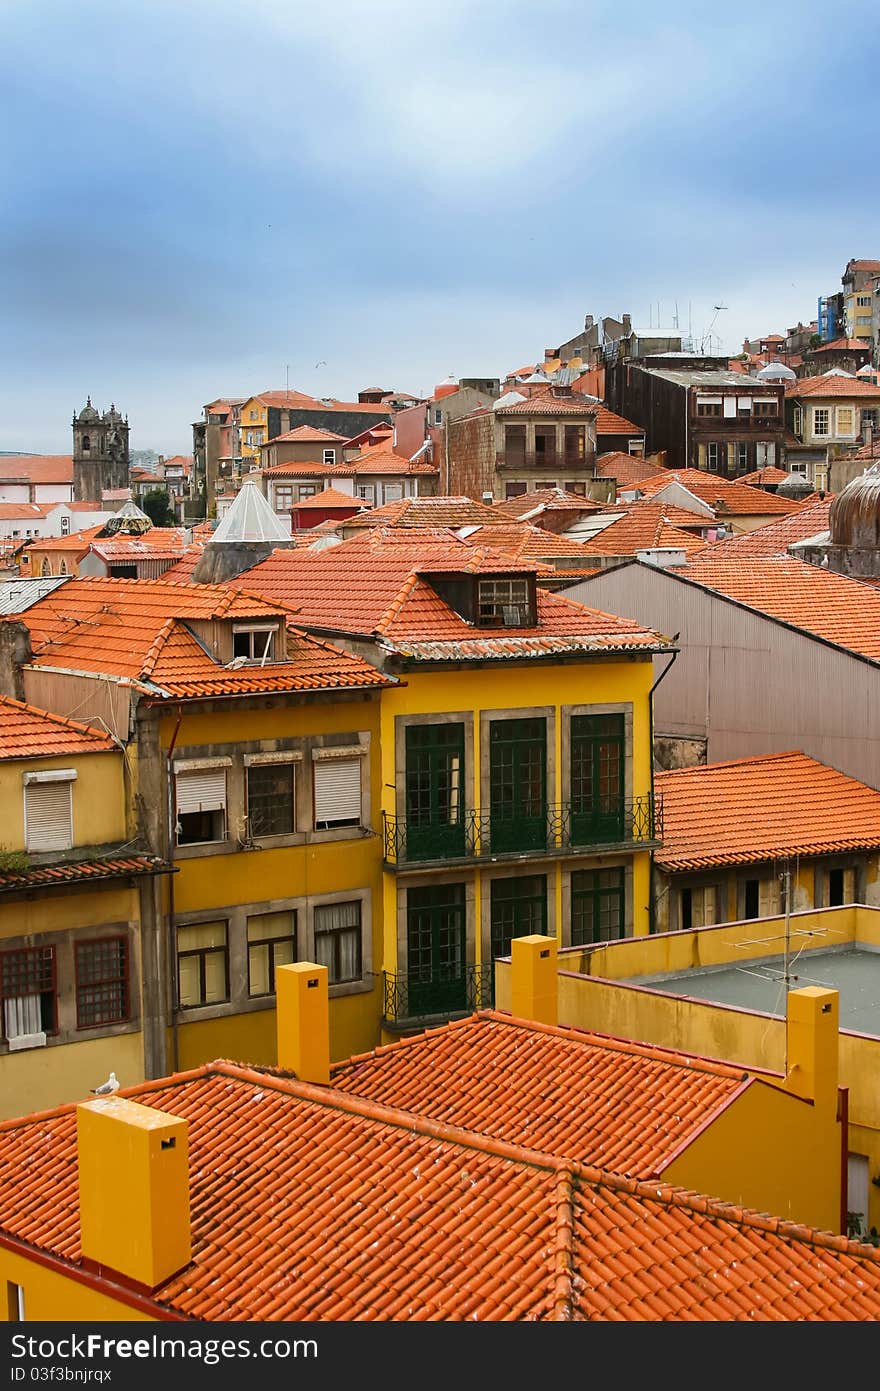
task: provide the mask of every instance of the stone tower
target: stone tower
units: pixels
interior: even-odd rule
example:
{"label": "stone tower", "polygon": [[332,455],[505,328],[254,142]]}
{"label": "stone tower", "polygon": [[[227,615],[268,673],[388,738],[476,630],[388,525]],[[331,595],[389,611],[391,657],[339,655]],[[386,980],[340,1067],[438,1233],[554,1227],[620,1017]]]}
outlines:
{"label": "stone tower", "polygon": [[86,405],[73,419],[73,476],[74,500],[101,502],[103,490],[127,489],[130,485],[129,472],[129,425],[112,403],[109,410],[101,415],[88,397]]}

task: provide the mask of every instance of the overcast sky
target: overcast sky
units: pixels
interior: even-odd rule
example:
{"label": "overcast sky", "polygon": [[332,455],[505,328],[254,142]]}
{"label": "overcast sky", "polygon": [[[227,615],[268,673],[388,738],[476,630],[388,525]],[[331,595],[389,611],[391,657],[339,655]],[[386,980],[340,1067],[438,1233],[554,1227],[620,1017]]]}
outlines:
{"label": "overcast sky", "polygon": [[725,352],[740,351],[742,340],[815,318],[817,295],[836,291],[847,258],[880,255],[880,184],[876,176],[880,9],[875,0],[780,0],[762,7],[648,0],[333,0],[124,0],[2,0],[2,106],[3,423],[0,448],[69,453],[71,415],[86,399],[128,412],[132,447],[190,453],[191,423],[210,399],[290,385],[309,393],[351,399],[366,385],[425,393],[448,375],[502,375],[578,332],[586,315],[631,313],[636,324],[678,319],[701,337],[714,319]]}

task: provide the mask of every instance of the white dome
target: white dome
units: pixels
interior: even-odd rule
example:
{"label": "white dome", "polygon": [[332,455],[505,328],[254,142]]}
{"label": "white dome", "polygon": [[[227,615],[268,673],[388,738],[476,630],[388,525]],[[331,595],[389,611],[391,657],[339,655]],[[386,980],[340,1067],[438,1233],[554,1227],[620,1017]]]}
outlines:
{"label": "white dome", "polygon": [[757,379],[768,381],[793,381],[797,380],[795,372],[784,363],[775,361],[767,364],[756,373]]}

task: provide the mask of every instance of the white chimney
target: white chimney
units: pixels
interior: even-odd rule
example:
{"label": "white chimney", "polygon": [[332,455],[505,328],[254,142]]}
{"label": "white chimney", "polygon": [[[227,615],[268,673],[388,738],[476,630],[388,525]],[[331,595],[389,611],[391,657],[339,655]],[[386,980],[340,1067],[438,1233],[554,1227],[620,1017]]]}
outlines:
{"label": "white chimney", "polygon": [[686,565],[686,552],[679,548],[647,548],[636,551],[636,559],[659,568],[668,568]]}

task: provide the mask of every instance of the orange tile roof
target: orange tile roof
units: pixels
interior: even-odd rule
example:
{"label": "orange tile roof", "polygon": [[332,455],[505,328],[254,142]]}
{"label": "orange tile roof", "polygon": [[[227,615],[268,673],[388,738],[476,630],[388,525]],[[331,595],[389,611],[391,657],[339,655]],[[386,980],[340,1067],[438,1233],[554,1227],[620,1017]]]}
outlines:
{"label": "orange tile roof", "polygon": [[186,549],[181,557],[171,566],[163,572],[161,578],[164,583],[181,583],[190,581],[194,570],[201,556],[204,544],[203,538],[199,543],[193,544]]}
{"label": "orange tile roof", "polygon": [[486,545],[502,550],[520,558],[551,561],[556,558],[573,557],[583,560],[586,549],[582,541],[563,533],[556,533],[528,523],[508,524],[501,522],[494,522],[489,530],[482,523],[472,531],[468,530],[463,539],[473,545]]}
{"label": "orange tile roof", "polygon": [[275,408],[310,409],[322,407],[322,403],[313,397],[293,389],[281,389],[262,392],[244,401],[241,405],[246,405],[248,400],[258,400],[262,405]]}
{"label": "orange tile roof", "polygon": [[745,515],[781,514],[791,512],[798,504],[794,501],[758,490],[744,484],[723,478],[716,474],[698,469],[686,468],[659,472],[654,477],[639,485],[639,491],[650,498],[674,481],[679,483],[722,515]]}
{"label": "orange tile roof", "polygon": [[326,549],[281,550],[230,583],[270,596],[285,597],[297,606],[297,622],[305,627],[368,636],[401,655],[425,661],[484,660],[550,655],[559,652],[584,652],[632,649],[653,650],[665,641],[633,620],[611,616],[538,589],[536,628],[479,629],[459,616],[423,576],[432,573],[541,573],[540,563],[518,561],[498,549],[470,546],[450,532],[411,536],[405,529],[377,528]]}
{"label": "orange tile roof", "polygon": [[714,513],[708,514],[703,511],[692,511],[686,506],[659,500],[647,498],[633,500],[621,499],[602,508],[603,513],[615,515],[659,515],[670,525],[686,530],[708,529],[717,525]]}
{"label": "orange tile roof", "polygon": [[806,378],[802,378],[786,387],[785,396],[787,400],[811,397],[830,397],[844,399],[852,397],[865,397],[875,400],[880,399],[880,387],[864,378],[835,375],[819,375]]}
{"label": "orange tile roof", "polygon": [[810,356],[829,351],[849,351],[858,350],[870,352],[870,339],[840,337],[810,350]]}
{"label": "orange tile roof", "polygon": [[38,758],[83,753],[95,753],[114,750],[118,747],[107,734],[84,723],[76,722],[28,704],[0,695],[0,759]]}
{"label": "orange tile roof", "polygon": [[789,476],[785,471],[773,466],[767,466],[739,477],[736,481],[740,483],[755,486],[773,485],[787,481]]}
{"label": "orange tile roof", "polygon": [[832,497],[827,495],[823,500],[817,497],[807,498],[803,506],[786,517],[766,523],[751,532],[736,534],[712,544],[711,548],[706,552],[706,558],[786,555],[790,545],[826,531],[829,525],[829,515]]}
{"label": "orange tile roof", "polygon": [[0,519],[9,520],[36,518],[45,518],[59,503],[1,502],[0,507]]}
{"label": "orange tile roof", "polygon": [[[527,1132],[511,1143],[271,1072],[220,1061],[117,1093],[188,1121],[193,1261],[150,1294],[129,1293],[119,1284],[86,1271],[80,1247],[74,1105],[0,1124],[0,1229],[6,1246],[23,1255],[45,1253],[64,1263],[72,1278],[87,1281],[144,1311],[198,1321],[467,1321],[876,1320],[880,1317],[880,1253],[872,1247],[688,1192],[658,1181],[623,1177],[542,1152]],[[590,1091],[581,1070],[570,1078],[576,1094]],[[687,1090],[690,1078],[681,1062],[675,1080]]]}
{"label": "orange tile roof", "polygon": [[662,795],[664,816],[663,845],[655,854],[656,863],[668,872],[680,872],[722,865],[751,863],[796,856],[806,857],[880,848],[880,792],[797,751],[655,773],[655,790]]}
{"label": "orange tile roof", "polygon": [[662,508],[643,503],[593,536],[584,539],[583,550],[589,555],[633,555],[639,550],[658,548],[682,549],[689,554],[705,549],[706,543],[691,531],[687,531],[670,523],[665,516]]}
{"label": "orange tile roof", "polygon": [[620,487],[624,488],[631,484],[637,484],[657,476],[657,468],[655,464],[648,463],[642,458],[619,451],[609,451],[598,455],[594,469],[598,475],[604,477],[614,477]]}
{"label": "orange tile roof", "polygon": [[107,675],[131,683],[148,695],[183,699],[277,691],[390,685],[371,664],[290,627],[288,642],[289,659],[264,666],[225,667],[216,663],[185,626],[187,620],[275,618],[289,626],[293,610],[288,605],[227,587],[92,577],[70,581],[28,608],[22,618],[32,634],[33,665]]}
{"label": "orange tile roof", "polygon": [[69,456],[18,455],[18,456],[0,456],[0,480],[25,479],[33,483],[47,484],[52,483],[73,483],[73,457]]}
{"label": "orange tile roof", "polygon": [[363,509],[365,505],[362,499],[356,498],[350,493],[345,493],[331,486],[312,496],[292,505],[292,510],[299,511],[312,509],[317,510],[328,507],[332,509],[343,508]]}
{"label": "orange tile roof", "polygon": [[21,872],[6,870],[0,871],[0,893],[21,891],[21,889],[62,887],[71,884],[81,884],[172,872],[174,867],[157,857],[145,855],[109,856],[102,858],[31,867]]}
{"label": "orange tile roof", "polygon": [[380,526],[400,528],[405,527],[457,528],[470,525],[494,525],[498,519],[494,509],[474,501],[467,497],[440,496],[436,497],[412,497],[386,503],[379,507],[368,509],[346,523],[346,528],[370,528]]}
{"label": "orange tile roof", "polygon": [[532,491],[494,503],[493,510],[498,515],[518,521],[543,511],[580,511],[584,513],[602,511],[602,504],[591,498],[570,492],[561,488],[555,487]]}
{"label": "orange tile roof", "polygon": [[855,580],[790,557],[750,554],[746,562],[733,548],[727,553],[727,541],[695,556],[680,574],[682,578],[723,594],[733,600],[875,662],[880,661],[880,592]]}
{"label": "orange tile roof", "polygon": [[837,461],[864,461],[868,463],[880,460],[880,436],[875,436],[870,444],[866,443],[844,454],[835,455]]}
{"label": "orange tile roof", "polygon": [[578,393],[555,395],[549,390],[534,393],[523,401],[495,409],[494,413],[501,418],[511,415],[561,415],[596,416],[598,409],[598,404],[594,398]]}
{"label": "orange tile roof", "polygon": [[337,442],[344,443],[347,437],[316,426],[302,425],[271,439],[268,443],[272,444],[292,442]]}
{"label": "orange tile roof", "polygon": [[645,432],[644,428],[613,412],[601,402],[596,405],[596,431],[597,437],[604,435],[618,435],[623,434],[644,436]]}
{"label": "orange tile roof", "polygon": [[469,1017],[378,1048],[331,1068],[331,1086],[365,1099],[478,1133],[499,1142],[523,1144],[555,1158],[590,1164],[609,1172],[646,1178],[661,1174],[677,1151],[704,1129],[707,1116],[733,1100],[751,1081],[742,1067],[576,1028],[526,1022],[497,1011],[481,1011]]}
{"label": "orange tile roof", "polygon": [[69,533],[63,536],[35,538],[28,543],[27,552],[43,552],[70,551],[84,555],[88,550],[92,542],[104,529],[104,523],[100,523],[91,527]]}

